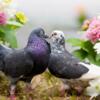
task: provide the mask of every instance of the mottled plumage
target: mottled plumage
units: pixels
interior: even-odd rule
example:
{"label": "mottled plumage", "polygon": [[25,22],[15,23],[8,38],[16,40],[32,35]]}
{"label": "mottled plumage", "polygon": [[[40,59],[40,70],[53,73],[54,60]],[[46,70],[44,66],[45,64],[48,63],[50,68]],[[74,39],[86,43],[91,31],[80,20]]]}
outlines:
{"label": "mottled plumage", "polygon": [[[60,78],[72,79],[79,78],[84,74],[89,71],[88,70],[88,69],[82,65],[78,64],[80,61],[79,60],[75,58],[64,49],[65,50],[59,49],[61,50],[55,50],[53,49],[50,57],[50,61],[49,66],[48,66],[51,73],[56,76]],[[54,45],[53,43],[52,45]]]}
{"label": "mottled plumage", "polygon": [[50,59],[48,67],[51,73],[57,77],[61,78],[72,79],[80,78],[81,76],[89,71],[89,69],[80,64],[79,65],[80,61],[69,53],[65,48],[65,39],[63,35],[62,36],[62,32],[59,33],[59,37],[57,32],[59,31],[56,31],[52,33],[51,40],[51,52]]}
{"label": "mottled plumage", "polygon": [[[50,37],[51,39],[51,52],[50,59],[48,67],[49,71],[55,76],[59,78],[62,78],[64,80],[64,84],[68,79],[73,79],[73,84],[74,82],[75,78],[76,80],[87,81],[91,81],[91,80],[100,78],[100,67],[97,66],[92,64],[88,64],[84,62],[82,62],[76,58],[66,50],[65,45],[65,40],[64,33],[61,31],[56,31],[52,32],[52,33]],[[67,85],[66,87],[68,88],[67,82],[65,85]]]}

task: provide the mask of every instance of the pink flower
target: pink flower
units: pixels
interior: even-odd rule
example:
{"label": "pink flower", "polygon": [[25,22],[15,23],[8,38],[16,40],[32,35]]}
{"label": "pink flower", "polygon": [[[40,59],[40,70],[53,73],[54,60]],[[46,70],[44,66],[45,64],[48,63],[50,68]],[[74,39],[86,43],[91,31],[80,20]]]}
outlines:
{"label": "pink flower", "polygon": [[90,28],[100,27],[100,19],[96,18],[93,18],[90,23],[89,25],[89,29]]}
{"label": "pink flower", "polygon": [[7,16],[4,12],[0,12],[0,25],[2,25],[6,24],[7,20]]}
{"label": "pink flower", "polygon": [[92,20],[91,21],[88,28],[86,32],[86,37],[94,43],[100,39],[100,19],[95,18]]}

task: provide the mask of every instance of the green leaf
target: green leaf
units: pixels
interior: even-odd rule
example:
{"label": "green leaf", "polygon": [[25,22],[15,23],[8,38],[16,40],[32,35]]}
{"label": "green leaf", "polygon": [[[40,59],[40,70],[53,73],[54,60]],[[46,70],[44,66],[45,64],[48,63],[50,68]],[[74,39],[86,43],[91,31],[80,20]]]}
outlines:
{"label": "green leaf", "polygon": [[87,57],[90,62],[95,64],[96,62],[95,57],[93,57],[93,56],[89,54]]}
{"label": "green leaf", "polygon": [[90,63],[92,63],[96,65],[100,66],[100,60],[96,61],[98,60],[94,59],[96,58],[90,55],[87,56],[89,57],[87,57]]}
{"label": "green leaf", "polygon": [[3,39],[4,38],[4,34],[0,29],[0,39]]}
{"label": "green leaf", "polygon": [[97,64],[96,57],[96,53],[93,47],[93,44],[89,41],[84,41],[81,47],[82,49],[88,53],[87,59],[92,63]]}
{"label": "green leaf", "polygon": [[18,47],[17,46],[17,40],[15,34],[14,35],[15,31],[10,29],[8,28],[10,27],[0,26],[1,39],[2,38],[4,38],[2,39],[6,41],[11,44],[9,45],[14,48]]}
{"label": "green leaf", "polygon": [[90,41],[84,41],[81,46],[81,48],[90,53],[94,52],[93,45]]}
{"label": "green leaf", "polygon": [[14,35],[13,31],[9,31],[8,33],[5,33],[5,39],[9,44],[10,42],[10,44],[12,48],[16,48],[17,46],[17,40],[15,34]]}
{"label": "green leaf", "polygon": [[97,60],[94,64],[100,67],[100,59],[98,62]]}
{"label": "green leaf", "polygon": [[16,21],[8,21],[7,24],[16,26],[21,27],[24,25]]}
{"label": "green leaf", "polygon": [[8,26],[14,29],[16,29],[23,26],[24,25],[16,21],[11,21],[13,20],[7,22],[7,24]]}
{"label": "green leaf", "polygon": [[100,54],[97,54],[96,57],[96,61],[100,61]]}
{"label": "green leaf", "polygon": [[74,51],[73,54],[81,60],[84,60],[86,58],[92,63],[100,66],[100,55],[97,55],[97,54],[94,49],[93,46],[95,46],[91,43],[92,42],[88,40],[84,41],[79,39],[72,38],[74,39],[68,39],[67,42],[70,42],[73,46],[80,47],[80,49]]}
{"label": "green leaf", "polygon": [[79,50],[75,50],[73,53],[75,56],[81,60],[84,60],[88,55],[88,53],[82,49],[78,49]]}
{"label": "green leaf", "polygon": [[81,47],[84,41],[80,39],[72,38],[68,39],[65,41],[68,42],[72,44],[72,46],[77,46]]}
{"label": "green leaf", "polygon": [[85,41],[82,45],[82,49],[86,51],[87,53],[88,51],[88,59],[93,62],[96,62],[96,58],[95,60],[96,56],[96,53],[93,47],[93,44],[89,41]]}

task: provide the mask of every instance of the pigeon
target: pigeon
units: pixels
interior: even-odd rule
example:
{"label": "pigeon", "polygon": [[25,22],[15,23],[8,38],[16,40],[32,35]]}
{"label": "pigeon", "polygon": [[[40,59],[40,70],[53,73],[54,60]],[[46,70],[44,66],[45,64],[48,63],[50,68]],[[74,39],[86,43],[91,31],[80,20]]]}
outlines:
{"label": "pigeon", "polygon": [[4,73],[9,79],[11,83],[10,84],[10,97],[15,96],[16,85],[18,81],[22,80],[23,81],[27,83],[30,83],[33,77],[34,76],[42,73],[46,70],[50,56],[51,50],[50,45],[46,40],[47,37],[44,30],[41,28],[37,28],[33,30],[30,35],[26,47],[25,47],[21,49],[14,49],[7,47],[4,45],[0,45],[0,71]]}
{"label": "pigeon", "polygon": [[[68,51],[65,47],[65,37],[63,32],[58,30],[54,31],[50,34],[50,36],[49,37],[51,41],[50,42],[51,48],[50,61],[49,59],[48,69],[50,72],[50,73],[59,78],[60,78],[65,81],[68,80],[74,80],[89,81],[95,79],[100,78],[100,67],[99,67],[95,65],[84,62],[82,62],[78,59],[75,57],[70,53]],[[66,88],[69,88],[67,85]]]}

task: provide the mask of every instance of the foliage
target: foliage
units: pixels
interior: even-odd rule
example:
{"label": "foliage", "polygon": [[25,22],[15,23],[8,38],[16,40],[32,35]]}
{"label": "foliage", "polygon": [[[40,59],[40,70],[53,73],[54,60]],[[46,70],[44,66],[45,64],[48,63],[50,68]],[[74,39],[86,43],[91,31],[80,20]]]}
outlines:
{"label": "foliage", "polygon": [[[73,45],[71,46],[77,47],[77,49],[73,51],[73,54],[81,60],[86,60],[86,59],[90,62],[92,63],[100,66],[100,41],[99,43],[100,38],[99,33],[100,35],[100,19],[98,18],[93,18],[93,19],[86,21],[85,22],[83,26],[81,27],[84,29],[85,29],[85,33],[84,33],[86,37],[86,38],[81,39],[77,38],[71,38],[67,40],[65,40]],[[87,25],[87,29],[85,28],[83,27],[86,27]]]}
{"label": "foliage", "polygon": [[16,31],[24,25],[27,21],[27,19],[23,12],[19,11],[18,11],[14,8],[16,7],[15,3],[11,0],[0,0],[0,42],[1,40],[3,44],[7,44],[5,43],[10,44],[8,45],[14,48],[18,47],[17,46]]}

